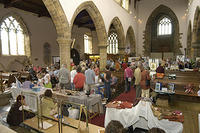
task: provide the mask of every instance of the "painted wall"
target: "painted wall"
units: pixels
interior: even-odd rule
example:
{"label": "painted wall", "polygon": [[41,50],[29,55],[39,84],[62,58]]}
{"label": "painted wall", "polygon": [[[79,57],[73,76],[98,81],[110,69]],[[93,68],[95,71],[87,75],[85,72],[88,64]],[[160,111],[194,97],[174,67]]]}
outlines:
{"label": "painted wall", "polygon": [[200,8],[200,0],[194,0],[188,4],[188,8],[187,19],[187,28],[189,24],[189,21],[191,21],[191,26],[193,31],[193,25],[195,12],[197,7],[199,6]]}
{"label": "painted wall", "polygon": [[187,18],[185,17],[184,16],[185,13],[187,8],[187,0],[143,0],[139,2],[138,7],[138,16],[140,20],[141,18],[142,23],[140,24],[138,24],[138,30],[139,28],[137,35],[138,33],[138,39],[137,43],[138,47],[138,53],[143,54],[142,52],[143,50],[143,41],[144,43],[143,36],[143,32],[145,29],[145,28],[148,18],[151,14],[158,6],[162,4],[170,8],[176,15],[178,19],[179,23],[179,33],[183,33],[182,38],[180,41],[182,44],[183,48],[181,50],[183,54],[184,52],[184,50],[183,50],[186,46],[187,30],[186,26],[185,28],[187,22]]}
{"label": "painted wall", "polygon": [[[57,35],[54,24],[53,24],[51,19],[46,17],[37,17],[37,15],[27,12],[18,9],[12,8],[3,8],[3,5],[0,5],[0,18],[1,18],[8,14],[13,12],[14,13],[18,14],[23,20],[26,25],[29,32],[30,36],[31,49],[32,55],[31,54],[32,63],[38,65],[44,65],[43,60],[43,46],[45,42],[48,42],[51,46],[51,50],[52,56],[59,56],[59,49],[58,45],[56,41]],[[6,57],[1,55],[0,58],[0,64],[1,62],[4,66],[2,67],[8,68],[9,64],[15,60],[16,59],[21,61],[25,60],[23,56],[19,57],[13,56],[6,56]],[[34,60],[37,58],[39,60]]]}

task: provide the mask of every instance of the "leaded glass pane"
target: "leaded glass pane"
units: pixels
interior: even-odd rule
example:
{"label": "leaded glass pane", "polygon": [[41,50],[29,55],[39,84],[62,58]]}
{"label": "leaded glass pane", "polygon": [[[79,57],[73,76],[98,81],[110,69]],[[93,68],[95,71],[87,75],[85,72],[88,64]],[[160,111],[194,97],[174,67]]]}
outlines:
{"label": "leaded glass pane", "polygon": [[1,30],[1,38],[2,50],[2,54],[5,55],[23,55],[25,54],[24,43],[24,37],[23,30],[20,25],[17,21],[16,19],[11,16],[10,16],[7,18],[2,22],[0,28],[1,26],[0,32]]}
{"label": "leaded glass pane", "polygon": [[18,50],[18,54],[20,55],[24,55],[25,54],[24,45],[24,35],[20,30],[17,34],[17,38]]}
{"label": "leaded glass pane", "polygon": [[5,55],[9,55],[9,51],[8,42],[8,34],[6,30],[4,29],[2,29],[1,32],[1,38],[2,50],[2,54]]}
{"label": "leaded glass pane", "polygon": [[9,34],[10,48],[10,54],[13,55],[17,55],[17,47],[16,44],[17,46],[16,41],[16,32],[15,34],[14,30],[10,30]]}
{"label": "leaded glass pane", "polygon": [[108,38],[108,43],[107,52],[110,54],[117,54],[118,52],[118,45],[117,34],[113,32],[113,34],[112,32]]}
{"label": "leaded glass pane", "polygon": [[166,17],[162,18],[159,22],[158,29],[158,35],[168,35],[172,34],[172,25],[171,20]]}

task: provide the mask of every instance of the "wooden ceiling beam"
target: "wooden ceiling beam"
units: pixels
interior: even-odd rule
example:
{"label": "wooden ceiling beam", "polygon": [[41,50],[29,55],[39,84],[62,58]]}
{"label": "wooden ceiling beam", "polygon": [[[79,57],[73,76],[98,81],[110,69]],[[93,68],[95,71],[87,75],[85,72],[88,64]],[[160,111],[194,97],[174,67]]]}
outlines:
{"label": "wooden ceiling beam", "polygon": [[42,8],[42,9],[47,7],[45,5],[41,5],[33,2],[29,0],[20,0],[23,1],[24,5],[25,3],[31,6],[33,6],[37,8]]}

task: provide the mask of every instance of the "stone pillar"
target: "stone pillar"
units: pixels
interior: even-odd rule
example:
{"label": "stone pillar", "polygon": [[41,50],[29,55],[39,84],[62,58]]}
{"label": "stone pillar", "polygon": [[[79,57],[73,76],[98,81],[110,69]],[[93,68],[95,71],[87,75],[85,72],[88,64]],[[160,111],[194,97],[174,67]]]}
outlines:
{"label": "stone pillar", "polygon": [[200,35],[200,30],[196,30],[198,31],[193,32],[193,39],[192,37],[193,41],[192,45],[193,51],[193,56],[192,56],[194,60],[196,57],[200,57],[200,38],[197,37]]}
{"label": "stone pillar", "polygon": [[100,70],[105,70],[107,58],[107,46],[105,45],[106,46],[102,45],[97,46],[99,47],[100,55]]}
{"label": "stone pillar", "polygon": [[70,64],[71,56],[70,58],[71,54],[70,52],[71,50],[71,44],[72,40],[71,39],[67,39],[63,37],[58,37],[57,39],[57,43],[58,41],[60,52],[59,50],[60,54],[60,65],[65,64],[67,64],[67,69],[70,70]]}
{"label": "stone pillar", "polygon": [[122,59],[124,59],[125,55],[124,57],[125,53],[125,47],[119,47],[118,49],[119,57]]}
{"label": "stone pillar", "polygon": [[197,58],[195,57],[200,57],[200,42],[193,42],[192,46],[193,48],[193,59]]}

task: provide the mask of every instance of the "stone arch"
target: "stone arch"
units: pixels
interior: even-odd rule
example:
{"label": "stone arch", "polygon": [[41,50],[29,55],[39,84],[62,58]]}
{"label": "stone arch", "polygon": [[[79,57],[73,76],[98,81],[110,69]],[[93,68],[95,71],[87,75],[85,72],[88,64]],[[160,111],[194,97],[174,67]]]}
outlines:
{"label": "stone arch", "polygon": [[67,20],[66,16],[60,3],[59,0],[42,0],[50,14],[53,21],[55,25],[57,33],[58,38],[69,38],[71,34],[70,35],[69,24]]}
{"label": "stone arch", "polygon": [[[196,29],[196,36],[197,42],[200,42],[200,8],[198,7],[197,6],[198,10],[197,21],[197,25],[196,23],[197,27],[195,27]],[[195,21],[196,21],[196,20],[195,19]]]}
{"label": "stone arch", "polygon": [[68,21],[63,9],[59,1],[60,0],[42,0],[50,14],[54,24],[55,24],[57,35],[57,41],[59,45],[60,51],[60,64],[67,64],[67,68],[70,69],[70,52],[71,38],[71,34]]}
{"label": "stone arch", "polygon": [[196,8],[194,16],[193,27],[193,32],[196,32],[197,31],[198,23],[198,19],[200,15],[200,10],[199,6],[197,7]]}
{"label": "stone arch", "polygon": [[107,37],[104,21],[101,14],[95,4],[91,1],[86,1],[88,2],[85,2],[80,5],[79,6],[74,13],[72,18],[71,21],[71,30],[73,25],[73,24],[76,17],[81,11],[86,10],[88,12],[94,23],[96,30],[99,43],[98,45],[101,46],[106,46],[107,44]]}
{"label": "stone arch", "polygon": [[199,53],[200,47],[200,9],[198,5],[195,11],[193,25],[192,41],[192,47],[193,51],[192,54],[192,58],[199,57],[200,55],[200,51]]}
{"label": "stone arch", "polygon": [[31,55],[31,50],[30,37],[30,33],[28,29],[28,28],[20,15],[14,12],[11,12],[3,16],[3,18],[1,18],[0,24],[1,24],[3,20],[10,16],[11,16],[16,19],[16,20],[20,25],[23,30],[25,36],[24,40],[25,38],[24,44],[25,50],[25,54],[29,59]]}
{"label": "stone arch", "polygon": [[172,49],[171,51],[175,54],[173,55],[181,54],[180,48],[182,48],[182,47],[181,43],[179,39],[181,39],[179,31],[179,24],[178,19],[175,13],[168,7],[164,5],[160,5],[152,12],[147,21],[144,33],[144,47],[143,45],[144,51],[143,50],[144,56],[150,56],[151,54],[152,37],[152,29],[153,31],[152,25],[157,17],[162,14],[165,15],[169,16],[171,18],[173,26],[172,32],[173,40],[173,45],[171,49]]}
{"label": "stone arch", "polygon": [[130,55],[132,56],[136,56],[136,44],[134,31],[132,27],[133,26],[129,26],[128,31],[127,29],[126,40],[126,46],[128,42],[129,39],[130,47]]}
{"label": "stone arch", "polygon": [[189,21],[188,29],[187,34],[187,57],[190,58],[192,57],[192,32],[191,25],[191,21]]}
{"label": "stone arch", "polygon": [[107,54],[106,50],[107,46],[107,35],[104,21],[102,16],[95,4],[91,1],[86,1],[88,2],[84,2],[78,6],[78,7],[74,13],[72,18],[71,21],[70,31],[72,32],[72,28],[76,17],[81,11],[86,10],[90,16],[92,20],[94,23],[96,29],[98,41],[98,45],[100,53],[100,68],[102,71],[105,67],[106,66]]}
{"label": "stone arch", "polygon": [[119,18],[118,17],[114,17],[111,22],[110,25],[108,35],[110,34],[112,30],[111,27],[112,25],[116,31],[116,32],[118,36],[119,50],[119,54],[124,54],[125,46],[125,37],[123,27],[121,22]]}

